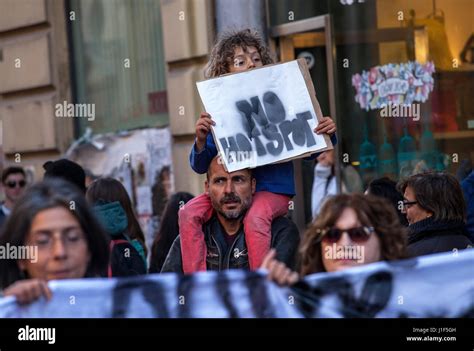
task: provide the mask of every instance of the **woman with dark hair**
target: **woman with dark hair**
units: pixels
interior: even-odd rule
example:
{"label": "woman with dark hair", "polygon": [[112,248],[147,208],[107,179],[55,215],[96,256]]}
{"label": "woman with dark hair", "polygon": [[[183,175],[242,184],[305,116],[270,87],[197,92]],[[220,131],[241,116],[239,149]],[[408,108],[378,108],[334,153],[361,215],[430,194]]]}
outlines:
{"label": "woman with dark hair", "polygon": [[130,199],[126,190],[120,181],[112,178],[102,178],[93,182],[89,187],[86,193],[86,198],[103,227],[111,239],[109,277],[126,276],[146,274],[147,268],[146,256],[147,254],[143,233],[133,211]]}
{"label": "woman with dark hair", "polygon": [[460,184],[454,176],[441,172],[428,172],[414,175],[399,183],[398,187],[404,198],[404,212],[409,223],[408,250],[409,254],[416,256],[463,249],[472,244],[465,226],[466,216],[466,206]]}
{"label": "woman with dark hair", "polygon": [[86,194],[86,198],[90,205],[100,201],[106,203],[110,203],[118,200],[126,213],[128,222],[127,231],[132,239],[136,239],[141,243],[146,254],[145,238],[134,212],[130,198],[125,188],[120,181],[112,178],[100,178],[92,183],[88,189]]}
{"label": "woman with dark hair", "polygon": [[[400,224],[397,214],[387,200],[372,195],[352,194],[342,194],[328,199],[323,206],[319,215],[306,231],[301,242],[299,252],[299,273],[303,276],[320,272],[333,272],[384,260],[398,260],[406,257],[406,229]],[[299,279],[299,275],[291,271],[282,263],[275,260],[273,251],[267,255],[261,267],[269,271],[269,278],[281,284],[293,284]]]}
{"label": "woman with dark hair", "polygon": [[23,257],[19,259],[6,259],[0,260],[0,286],[5,296],[11,295],[16,296],[19,303],[29,303],[42,296],[50,297],[51,293],[46,281],[58,279],[72,279],[104,276],[108,260],[108,241],[106,235],[88,207],[82,193],[73,185],[61,179],[50,179],[37,184],[28,189],[15,206],[0,237],[0,247],[8,245],[17,249],[24,248],[23,252],[29,252],[29,257]]}
{"label": "woman with dark hair", "polygon": [[171,196],[163,212],[159,229],[154,239],[151,251],[151,256],[149,272],[152,273],[157,273],[161,272],[161,269],[173,242],[179,233],[178,218],[178,211],[190,200],[194,197],[192,194],[185,192],[179,192]]}
{"label": "woman with dark hair", "polygon": [[398,215],[400,221],[403,226],[408,226],[408,222],[405,215],[402,211],[403,207],[403,197],[397,189],[397,183],[387,177],[382,177],[384,178],[375,179],[370,182],[367,189],[366,194],[369,194],[382,197],[387,199],[391,203],[395,209]]}

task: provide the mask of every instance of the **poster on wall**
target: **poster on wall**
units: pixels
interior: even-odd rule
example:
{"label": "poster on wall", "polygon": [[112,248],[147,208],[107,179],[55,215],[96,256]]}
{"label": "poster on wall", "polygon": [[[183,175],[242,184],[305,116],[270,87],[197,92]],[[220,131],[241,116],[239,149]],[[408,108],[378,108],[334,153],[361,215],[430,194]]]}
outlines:
{"label": "poster on wall", "polygon": [[424,64],[414,61],[408,61],[410,62],[397,64],[391,63],[386,65],[373,67],[366,71],[365,70],[360,74],[358,73],[352,76],[352,84],[356,91],[355,101],[359,104],[362,109],[368,111],[382,108],[391,105],[403,105],[407,106],[417,102],[425,102],[429,97],[434,85],[433,73],[435,72],[434,62],[428,62]]}
{"label": "poster on wall", "polygon": [[[168,180],[173,178],[173,172],[171,152],[171,134],[169,128],[150,128],[140,130],[110,134],[98,135],[94,136],[90,143],[83,143],[70,152],[73,160],[77,162],[97,176],[114,178],[119,180],[125,187],[131,199],[139,221],[145,234],[146,242],[150,247],[159,224],[157,218],[161,213],[169,195],[174,191],[173,182]],[[101,148],[93,147],[100,144]],[[166,173],[167,177],[162,176]]]}
{"label": "poster on wall", "polygon": [[305,59],[303,58],[285,63],[270,65],[243,72],[230,74],[196,83],[204,107],[216,123],[212,130],[219,153],[223,156],[225,168],[230,172],[246,168],[251,168],[307,156],[309,154],[333,148],[328,135],[317,135],[313,131],[323,117]]}

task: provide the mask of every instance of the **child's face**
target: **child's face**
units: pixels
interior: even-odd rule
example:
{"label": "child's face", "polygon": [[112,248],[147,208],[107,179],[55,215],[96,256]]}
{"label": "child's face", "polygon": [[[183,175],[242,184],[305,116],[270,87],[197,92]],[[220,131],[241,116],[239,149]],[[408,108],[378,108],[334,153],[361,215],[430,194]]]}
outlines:
{"label": "child's face", "polygon": [[229,63],[229,71],[230,73],[246,71],[246,70],[254,68],[263,66],[260,54],[256,48],[252,46],[246,48],[246,52],[240,46],[234,49],[234,54],[231,63]]}

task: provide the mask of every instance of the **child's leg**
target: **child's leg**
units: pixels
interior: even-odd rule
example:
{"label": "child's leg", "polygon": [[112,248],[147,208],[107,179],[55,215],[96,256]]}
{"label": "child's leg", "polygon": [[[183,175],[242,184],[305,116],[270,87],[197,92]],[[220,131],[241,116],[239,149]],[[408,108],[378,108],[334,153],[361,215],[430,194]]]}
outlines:
{"label": "child's leg", "polygon": [[252,204],[244,219],[245,238],[249,255],[249,265],[251,270],[255,270],[259,268],[265,256],[270,249],[271,241],[271,222],[276,218],[287,214],[289,205],[290,197],[286,195],[277,194],[265,191],[255,192]]}
{"label": "child's leg", "polygon": [[186,275],[198,271],[206,271],[206,258],[207,252],[202,225],[212,217],[213,211],[211,200],[207,193],[204,193],[187,202],[179,211],[179,225],[183,270]]}

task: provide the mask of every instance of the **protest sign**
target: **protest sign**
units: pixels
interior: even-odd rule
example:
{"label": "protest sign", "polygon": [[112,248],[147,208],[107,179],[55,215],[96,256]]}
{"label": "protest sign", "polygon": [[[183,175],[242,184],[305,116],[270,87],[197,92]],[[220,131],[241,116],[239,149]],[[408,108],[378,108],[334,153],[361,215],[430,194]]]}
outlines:
{"label": "protest sign", "polygon": [[332,149],[330,138],[326,135],[317,135],[313,131],[323,117],[315,92],[305,59],[300,59],[286,63],[270,65],[242,72],[230,74],[197,83],[197,87],[205,109],[216,123],[212,131],[218,150],[224,161],[224,165],[228,172],[270,164],[307,156],[311,153]]}
{"label": "protest sign", "polygon": [[172,273],[147,275],[127,278],[69,280],[48,282],[53,294],[51,301],[46,302],[43,298],[29,305],[18,305],[13,297],[0,298],[0,318],[109,318],[113,317],[174,318],[225,318],[232,317],[255,318],[350,317],[376,317],[387,318],[410,317],[474,317],[474,282],[472,268],[474,264],[474,249],[463,250],[392,262],[379,262],[333,273],[321,273],[307,276],[293,287],[282,287],[268,281],[264,273],[239,270],[231,270],[220,272],[201,272],[185,276]]}

